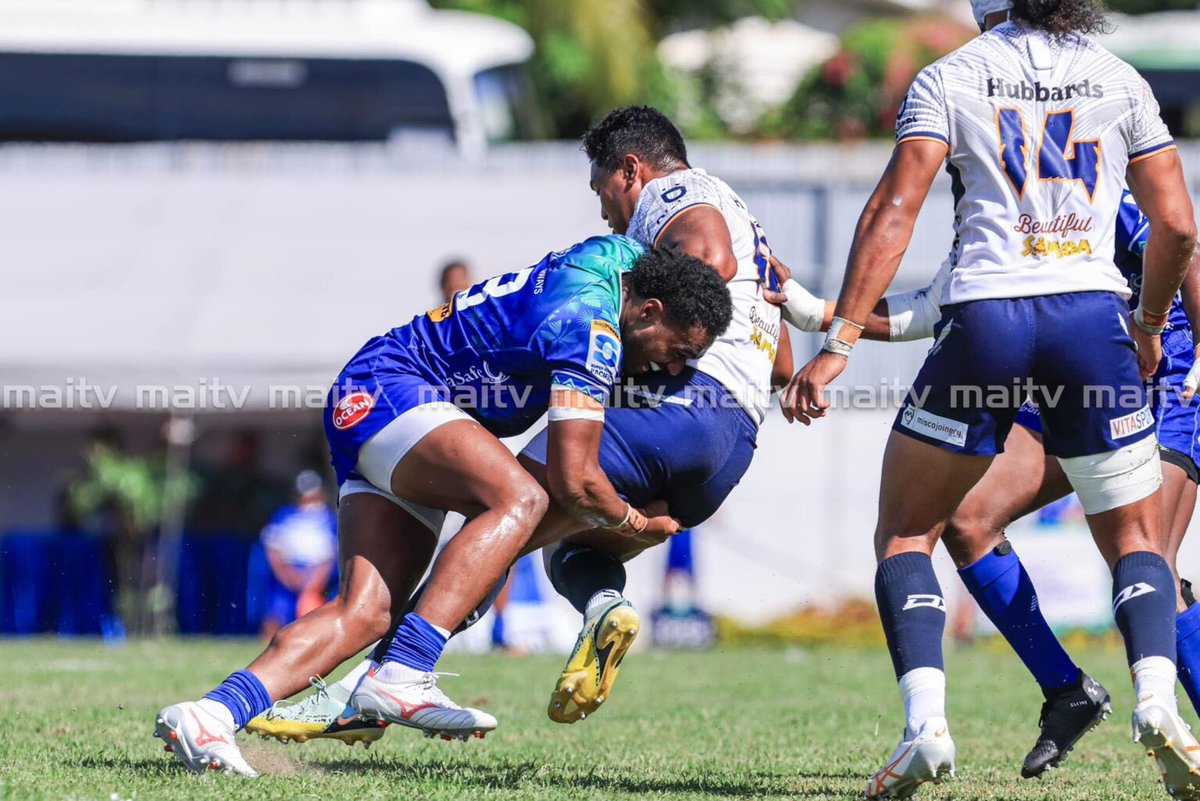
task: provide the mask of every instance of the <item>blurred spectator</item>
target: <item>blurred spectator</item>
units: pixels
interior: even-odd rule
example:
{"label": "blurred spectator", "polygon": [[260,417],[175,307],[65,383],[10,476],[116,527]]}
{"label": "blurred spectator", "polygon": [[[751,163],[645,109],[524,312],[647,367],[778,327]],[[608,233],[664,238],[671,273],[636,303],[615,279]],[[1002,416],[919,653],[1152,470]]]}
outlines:
{"label": "blurred spectator", "polygon": [[273,579],[262,629],[264,637],[270,638],[280,628],[324,603],[327,590],[333,584],[337,552],[336,515],[329,505],[321,477],[315,471],[307,470],[298,475],[295,482],[295,503],[286,505],[278,510],[262,532],[261,538]]}
{"label": "blurred spectator", "polygon": [[439,286],[442,293],[443,302],[448,301],[458,292],[469,288],[472,284],[472,277],[470,268],[464,261],[454,260],[445,264],[440,270]]}
{"label": "blurred spectator", "polygon": [[235,433],[222,463],[214,466],[206,466],[199,469],[201,490],[189,513],[188,530],[200,534],[229,534],[251,539],[257,536],[286,495],[281,488],[260,469],[260,439],[258,433],[248,428]]}

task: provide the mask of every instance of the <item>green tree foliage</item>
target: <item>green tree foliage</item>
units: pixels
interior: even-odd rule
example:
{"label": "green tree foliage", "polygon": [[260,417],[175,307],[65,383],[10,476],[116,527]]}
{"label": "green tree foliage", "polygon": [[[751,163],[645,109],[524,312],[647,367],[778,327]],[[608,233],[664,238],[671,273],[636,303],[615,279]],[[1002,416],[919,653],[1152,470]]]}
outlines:
{"label": "green tree foliage", "polygon": [[1166,11],[1191,11],[1197,8],[1196,0],[1109,0],[1105,4],[1114,11],[1132,15]]}
{"label": "green tree foliage", "polygon": [[[533,36],[536,48],[530,67],[530,75],[543,118],[537,127],[553,137],[572,138],[581,135],[588,125],[613,107],[646,102],[670,113],[703,98],[702,86],[680,86],[665,73],[654,49],[660,37],[682,27],[714,27],[751,14],[778,20],[792,13],[796,0],[430,0],[432,6],[493,15],[521,26]],[[712,109],[698,109],[683,126],[690,135],[718,135],[724,130]]]}
{"label": "green tree foliage", "polygon": [[854,26],[844,34],[839,52],[805,76],[792,98],[776,112],[768,116],[762,126],[766,134],[790,138],[850,140],[891,135],[899,107],[912,80],[920,69],[967,41],[976,32],[940,17],[922,17],[909,19],[878,19]]}

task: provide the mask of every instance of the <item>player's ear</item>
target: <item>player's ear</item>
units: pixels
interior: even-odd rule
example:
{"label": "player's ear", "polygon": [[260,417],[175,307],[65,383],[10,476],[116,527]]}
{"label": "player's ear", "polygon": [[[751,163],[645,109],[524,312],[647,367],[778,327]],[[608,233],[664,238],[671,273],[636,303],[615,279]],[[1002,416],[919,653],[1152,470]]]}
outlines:
{"label": "player's ear", "polygon": [[651,298],[642,302],[639,319],[647,323],[654,323],[661,319],[665,313],[665,309],[661,301],[656,298]]}
{"label": "player's ear", "polygon": [[630,190],[638,179],[641,163],[639,158],[634,154],[625,154],[622,160],[620,169],[625,185],[626,191]]}

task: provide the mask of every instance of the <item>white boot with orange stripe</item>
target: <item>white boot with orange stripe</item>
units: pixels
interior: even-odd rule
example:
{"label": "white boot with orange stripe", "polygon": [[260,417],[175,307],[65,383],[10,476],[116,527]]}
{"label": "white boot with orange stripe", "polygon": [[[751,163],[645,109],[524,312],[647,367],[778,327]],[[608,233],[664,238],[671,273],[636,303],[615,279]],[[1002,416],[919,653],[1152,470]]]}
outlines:
{"label": "white boot with orange stripe", "polygon": [[235,740],[235,727],[231,715],[218,703],[210,700],[186,702],[166,707],[157,714],[154,735],[165,743],[165,748],[192,772],[201,773],[211,770],[233,773],[252,778],[258,775],[241,754]]}
{"label": "white boot with orange stripe", "polygon": [[954,743],[949,733],[947,721],[943,718],[929,718],[912,739],[905,739],[897,747],[886,767],[875,773],[868,781],[865,793],[867,799],[906,799],[911,797],[920,785],[929,782],[939,783],[945,779],[954,777],[956,752]]}

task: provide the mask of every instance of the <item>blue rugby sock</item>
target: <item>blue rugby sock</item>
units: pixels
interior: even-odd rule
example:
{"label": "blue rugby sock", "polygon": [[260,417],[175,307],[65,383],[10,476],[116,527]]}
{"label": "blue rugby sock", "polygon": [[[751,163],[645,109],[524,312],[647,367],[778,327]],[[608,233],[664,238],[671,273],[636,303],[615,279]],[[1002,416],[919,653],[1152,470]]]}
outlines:
{"label": "blue rugby sock", "polygon": [[1176,639],[1178,662],[1178,677],[1194,709],[1200,714],[1200,604],[1193,604],[1176,617]]}
{"label": "blue rugby sock", "polygon": [[1176,659],[1175,604],[1175,583],[1170,569],[1163,557],[1151,552],[1134,552],[1122,557],[1113,568],[1113,610],[1117,625],[1124,638],[1128,662],[1131,666],[1145,657],[1163,657],[1174,663]]}
{"label": "blue rugby sock", "polygon": [[1080,671],[1059,643],[1040,611],[1035,588],[1018,557],[1007,541],[976,561],[958,571],[969,592],[1014,650],[1043,690],[1048,692],[1074,685],[1079,681]]}
{"label": "blue rugby sock", "polygon": [[272,701],[261,681],[252,673],[247,670],[239,670],[230,675],[216,688],[203,697],[219,703],[228,709],[238,730],[242,728],[252,719],[271,707]]}
{"label": "blue rugby sock", "polygon": [[930,667],[943,670],[942,638],[945,622],[945,603],[929,555],[914,552],[900,554],[885,560],[878,566],[875,583],[876,599],[897,679],[917,668]]}
{"label": "blue rugby sock", "polygon": [[432,672],[449,637],[413,611],[405,616],[388,649],[383,662],[395,662],[410,668],[424,672]]}

